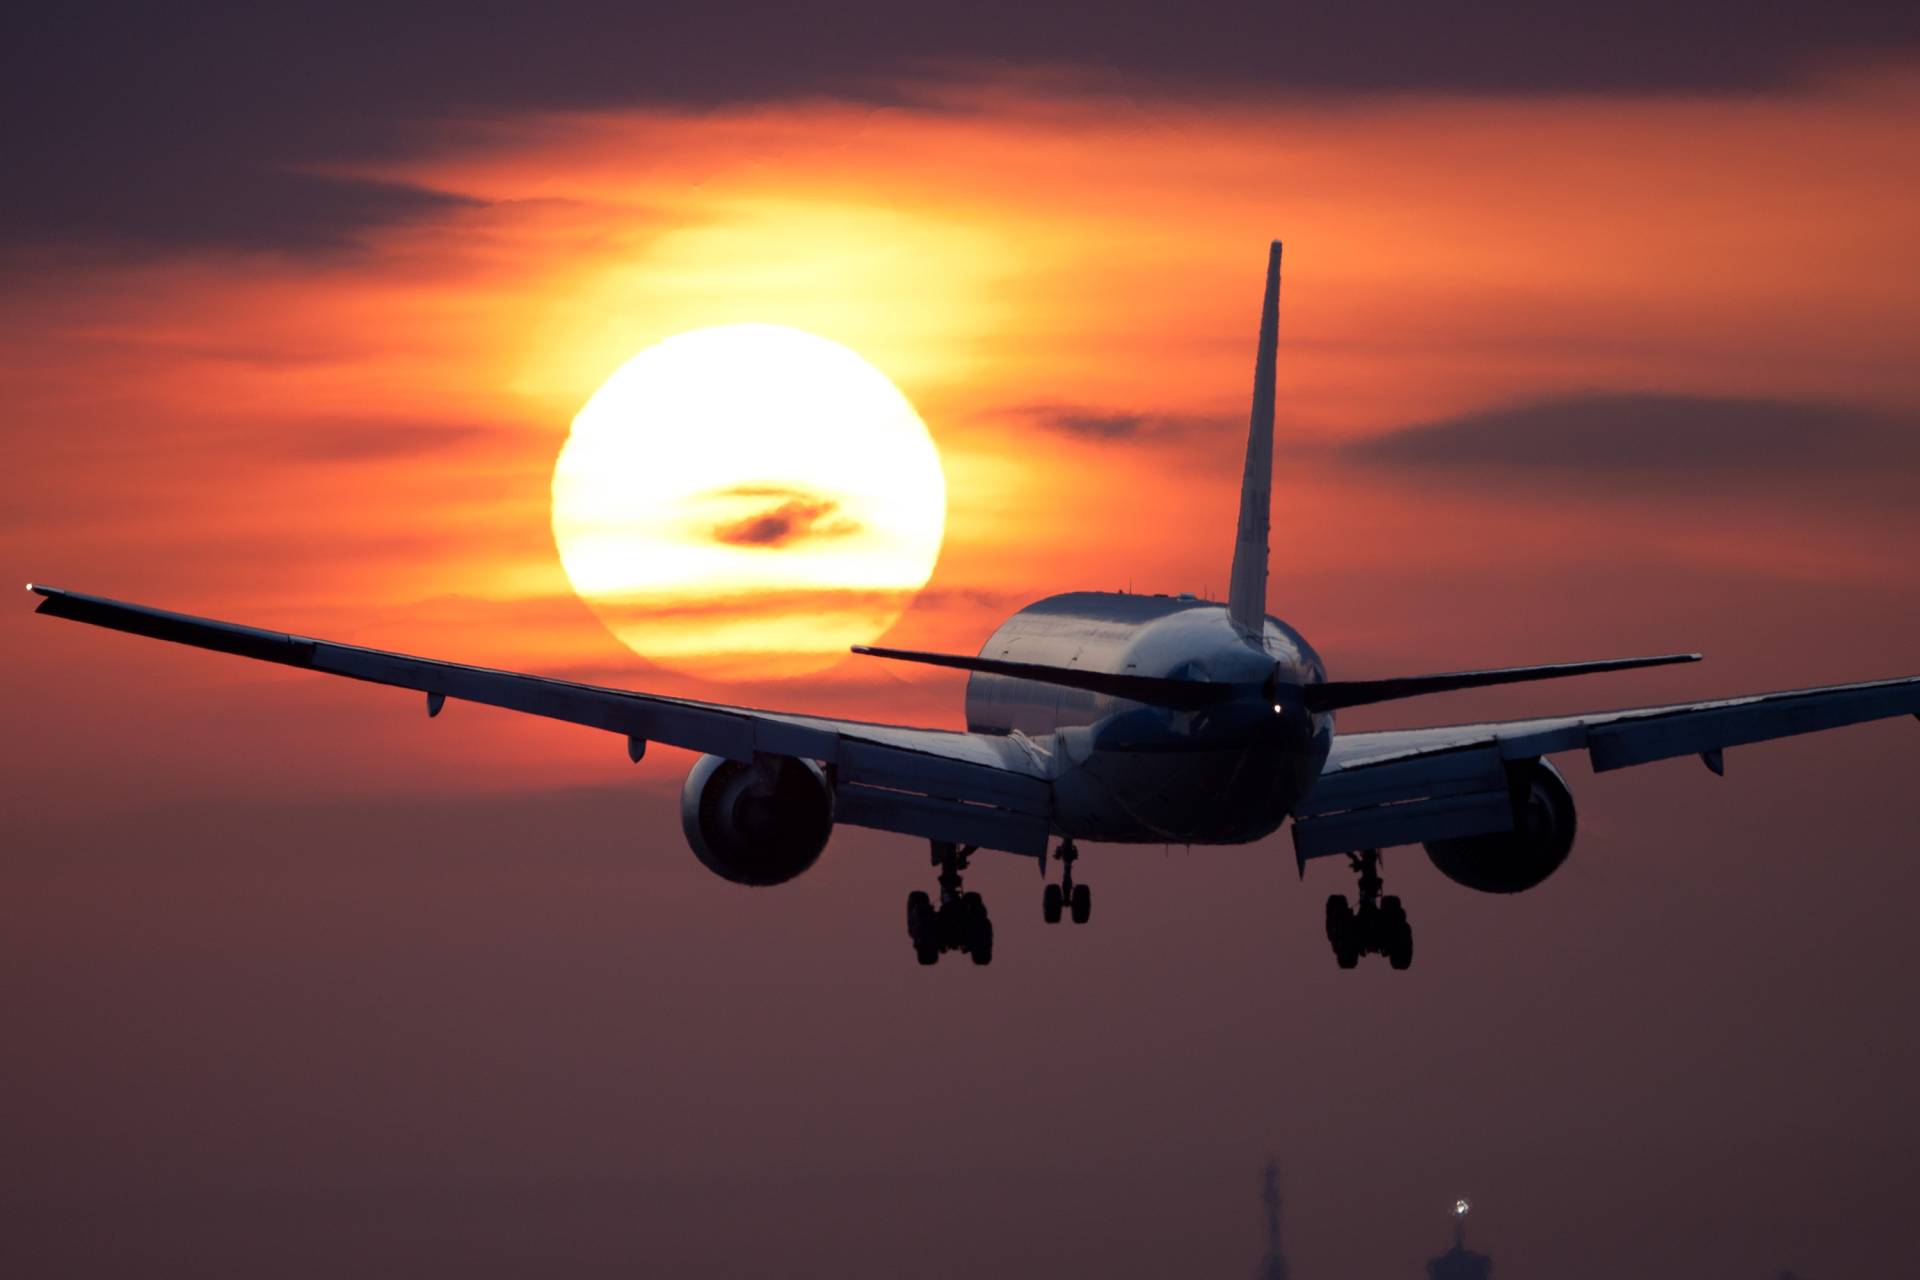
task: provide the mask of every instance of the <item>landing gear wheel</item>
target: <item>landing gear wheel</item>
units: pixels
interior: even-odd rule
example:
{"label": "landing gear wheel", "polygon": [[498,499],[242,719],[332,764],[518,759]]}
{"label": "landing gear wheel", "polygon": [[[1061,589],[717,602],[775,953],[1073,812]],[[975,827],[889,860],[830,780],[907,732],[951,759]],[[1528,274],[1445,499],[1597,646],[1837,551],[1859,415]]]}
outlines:
{"label": "landing gear wheel", "polygon": [[978,893],[962,891],[962,873],[975,846],[962,846],[948,842],[932,842],[932,863],[939,868],[939,902],[937,907],[929,894],[918,890],[909,895],[907,906],[908,932],[919,964],[933,966],[944,952],[959,950],[968,953],[977,965],[991,962],[993,935],[985,904]]}
{"label": "landing gear wheel", "polygon": [[1357,906],[1338,894],[1328,898],[1326,910],[1326,933],[1340,968],[1354,968],[1362,954],[1383,954],[1396,971],[1409,968],[1412,960],[1412,931],[1399,897],[1382,895],[1379,850],[1365,850],[1348,854],[1351,867],[1358,875]]}
{"label": "landing gear wheel", "polygon": [[991,964],[993,944],[993,931],[991,923],[983,912],[976,924],[976,931],[970,940],[969,953],[974,963],[979,966]]}
{"label": "landing gear wheel", "polygon": [[1378,949],[1387,957],[1391,967],[1397,970],[1404,970],[1410,967],[1412,956],[1412,932],[1400,899],[1394,895],[1382,898],[1380,909],[1380,940]]}
{"label": "landing gear wheel", "polygon": [[1062,863],[1064,868],[1061,883],[1047,885],[1043,894],[1043,918],[1050,924],[1059,922],[1065,910],[1075,924],[1085,924],[1090,917],[1091,897],[1089,886],[1075,883],[1073,869],[1079,855],[1073,840],[1063,840],[1054,857]]}
{"label": "landing gear wheel", "polygon": [[940,953],[936,915],[929,894],[916,890],[907,897],[907,929],[917,960],[923,966],[937,963]]}
{"label": "landing gear wheel", "polygon": [[1397,936],[1386,953],[1391,967],[1396,970],[1405,970],[1410,968],[1413,952],[1413,941],[1410,927],[1403,921]]}
{"label": "landing gear wheel", "polygon": [[1357,923],[1347,899],[1342,895],[1330,895],[1326,904],[1326,934],[1334,952],[1338,966],[1342,969],[1356,968],[1360,954]]}

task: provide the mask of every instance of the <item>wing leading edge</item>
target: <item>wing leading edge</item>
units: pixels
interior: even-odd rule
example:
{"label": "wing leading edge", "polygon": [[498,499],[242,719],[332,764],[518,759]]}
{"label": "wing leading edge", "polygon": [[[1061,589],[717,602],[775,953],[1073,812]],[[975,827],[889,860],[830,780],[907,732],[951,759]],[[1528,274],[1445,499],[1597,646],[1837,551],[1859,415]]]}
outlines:
{"label": "wing leading edge", "polygon": [[835,783],[836,822],[1037,856],[1045,854],[1050,832],[1051,790],[1046,747],[1019,735],[983,735],[780,713],[608,688],[328,642],[32,584],[28,588],[43,598],[35,612],[114,630],[426,694],[429,714],[437,714],[448,698],[564,721],[624,735],[635,760],[651,741],[743,761],[765,753],[811,759],[828,766]]}
{"label": "wing leading edge", "polygon": [[1297,856],[1303,859],[1364,849],[1512,830],[1514,818],[1508,791],[1508,766],[1555,753],[1585,750],[1596,772],[1696,754],[1715,773],[1723,772],[1726,748],[1910,714],[1920,718],[1920,676],[1699,702],[1472,725],[1338,735],[1318,784],[1295,813],[1293,832]]}

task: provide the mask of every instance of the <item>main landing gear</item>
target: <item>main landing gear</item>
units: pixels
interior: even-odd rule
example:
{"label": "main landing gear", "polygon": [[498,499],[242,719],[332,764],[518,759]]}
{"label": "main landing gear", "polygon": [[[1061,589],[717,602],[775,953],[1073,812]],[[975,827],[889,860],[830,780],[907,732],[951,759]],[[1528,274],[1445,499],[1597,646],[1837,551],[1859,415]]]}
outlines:
{"label": "main landing gear", "polygon": [[1382,896],[1383,880],[1379,872],[1380,855],[1376,849],[1347,855],[1359,878],[1357,911],[1343,895],[1330,895],[1326,907],[1326,931],[1340,968],[1352,969],[1364,953],[1385,955],[1393,969],[1404,970],[1411,965],[1413,943],[1411,928],[1398,896]]}
{"label": "main landing gear", "polygon": [[940,899],[937,908],[926,891],[911,892],[907,902],[907,929],[920,965],[935,965],[943,952],[960,951],[969,955],[977,966],[991,963],[994,932],[984,903],[979,893],[962,891],[962,875],[976,846],[961,846],[952,842],[932,841],[931,862],[940,869],[938,881]]}
{"label": "main landing gear", "polygon": [[[1073,865],[1079,855],[1072,839],[1063,841],[1055,856],[1064,866],[1062,882],[1058,884],[1049,883],[1043,891],[1043,918],[1047,924],[1059,923],[1065,909],[1075,924],[1084,924],[1089,920],[1091,907],[1090,887],[1084,884],[1075,885],[1073,874]],[[1042,870],[1044,875],[1045,867],[1043,859]]]}

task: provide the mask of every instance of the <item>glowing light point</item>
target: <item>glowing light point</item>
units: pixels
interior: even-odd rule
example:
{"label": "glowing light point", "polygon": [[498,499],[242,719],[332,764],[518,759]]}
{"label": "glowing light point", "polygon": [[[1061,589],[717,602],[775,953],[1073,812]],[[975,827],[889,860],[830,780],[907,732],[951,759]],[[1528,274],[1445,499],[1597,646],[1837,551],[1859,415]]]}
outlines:
{"label": "glowing light point", "polygon": [[1470,1209],[1470,1203],[1466,1198],[1456,1199],[1454,1210],[1455,1218],[1464,1218],[1468,1213]]}

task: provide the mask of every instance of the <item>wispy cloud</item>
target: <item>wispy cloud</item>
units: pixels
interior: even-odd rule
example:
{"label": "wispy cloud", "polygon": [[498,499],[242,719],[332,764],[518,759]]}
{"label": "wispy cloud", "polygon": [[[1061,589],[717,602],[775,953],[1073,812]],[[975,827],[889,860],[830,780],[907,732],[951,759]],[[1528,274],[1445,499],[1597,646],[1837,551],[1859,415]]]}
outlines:
{"label": "wispy cloud", "polygon": [[1356,441],[1342,450],[1350,459],[1397,468],[1514,468],[1537,474],[1629,476],[1693,482],[1708,474],[1723,476],[1831,475],[1920,466],[1920,421],[1855,406],[1814,401],[1685,395],[1656,392],[1595,391],[1479,410]]}
{"label": "wispy cloud", "polygon": [[315,461],[374,462],[447,453],[468,453],[506,432],[505,428],[421,421],[352,421],[318,423],[282,430],[275,436],[276,451],[292,458]]}
{"label": "wispy cloud", "polygon": [[[676,12],[672,40],[607,39],[629,13],[609,0],[561,0],[536,14],[468,5],[457,23],[396,21],[390,4],[367,0],[300,3],[197,14],[188,40],[162,12],[129,5],[103,23],[84,6],[43,6],[9,32],[7,104],[35,122],[9,149],[9,181],[0,192],[0,242],[81,241],[162,253],[266,249],[297,254],[338,251],[371,231],[442,209],[449,197],[416,189],[337,181],[293,167],[405,152],[432,126],[546,110],[695,109],[824,98],[891,106],[961,77],[1049,74],[1190,100],[1253,99],[1317,92],[1351,98],[1407,95],[1726,93],[1793,85],[1839,61],[1913,51],[1920,28],[1907,5],[1769,6],[1714,0],[1596,25],[1566,0],[1523,8],[1546,16],[1518,22],[1511,4],[1441,10],[1401,5],[1322,6],[1310,11],[1243,0],[1204,0],[1186,22],[1088,21],[1078,7],[1011,6],[994,22],[960,9],[853,0],[825,42],[810,12],[721,0]],[[132,83],[139,93],[102,91]]]}
{"label": "wispy cloud", "polygon": [[1228,420],[1223,417],[1120,409],[1081,405],[1038,402],[1014,407],[1006,412],[1030,425],[1062,435],[1096,441],[1156,441],[1179,440],[1216,434],[1228,426]]}
{"label": "wispy cloud", "polygon": [[714,540],[730,546],[780,548],[804,541],[848,536],[861,530],[860,522],[839,514],[841,504],[836,500],[792,490],[765,486],[744,486],[722,491],[717,497],[776,499],[776,505],[739,519],[720,523],[710,530]]}

